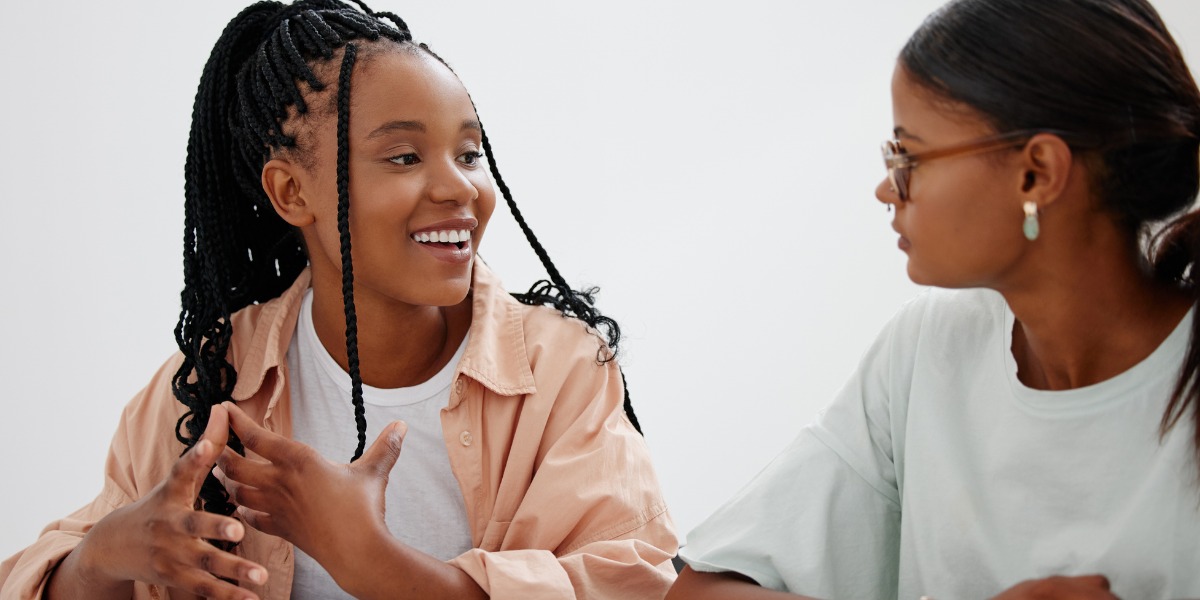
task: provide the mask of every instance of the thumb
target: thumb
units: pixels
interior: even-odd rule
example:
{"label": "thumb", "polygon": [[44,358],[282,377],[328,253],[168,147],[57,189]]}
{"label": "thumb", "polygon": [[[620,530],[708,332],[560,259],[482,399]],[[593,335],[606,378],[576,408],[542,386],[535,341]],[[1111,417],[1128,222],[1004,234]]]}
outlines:
{"label": "thumb", "polygon": [[372,444],[354,464],[379,476],[386,477],[394,466],[400,454],[404,437],[407,431],[407,424],[402,421],[394,421],[387,425]]}

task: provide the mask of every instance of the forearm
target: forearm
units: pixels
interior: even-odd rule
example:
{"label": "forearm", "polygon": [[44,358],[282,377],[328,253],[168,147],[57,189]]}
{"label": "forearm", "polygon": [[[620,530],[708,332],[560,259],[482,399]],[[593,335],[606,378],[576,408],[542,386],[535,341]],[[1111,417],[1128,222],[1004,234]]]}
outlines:
{"label": "forearm", "polygon": [[695,571],[686,566],[668,593],[666,600],[718,600],[722,599],[743,600],[784,600],[813,599],[764,588],[745,577],[734,573],[711,573]]}
{"label": "forearm", "polygon": [[130,581],[115,581],[104,577],[88,559],[86,547],[87,536],[52,572],[43,595],[43,600],[66,600],[80,598],[86,598],[100,600],[127,600],[132,597],[134,583]]}
{"label": "forearm", "polygon": [[391,599],[399,600],[418,599],[487,599],[488,595],[461,569],[407,546],[387,532],[379,532],[364,542],[362,550],[351,555],[345,555],[330,571],[340,587],[360,600]]}

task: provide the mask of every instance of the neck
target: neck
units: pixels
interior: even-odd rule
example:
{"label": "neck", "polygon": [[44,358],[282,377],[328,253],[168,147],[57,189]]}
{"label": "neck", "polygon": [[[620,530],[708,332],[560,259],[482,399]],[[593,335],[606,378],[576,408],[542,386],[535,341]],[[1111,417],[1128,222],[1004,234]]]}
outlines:
{"label": "neck", "polygon": [[1190,297],[1177,289],[1154,280],[1141,266],[1136,241],[1106,219],[1091,226],[1076,229],[1087,233],[1085,238],[1046,240],[1026,263],[1037,265],[1020,276],[1017,282],[999,288],[1016,318],[1012,349],[1021,382],[1036,389],[1060,390],[1077,388],[1104,381],[1127,370],[1151,354],[1172,332],[1192,304]]}
{"label": "neck", "polygon": [[[471,322],[471,294],[457,305],[445,307],[406,304],[383,296],[364,286],[355,285],[355,305],[358,327],[358,348],[360,372],[363,383],[373,387],[388,389],[417,385],[433,377],[450,361],[465,337]],[[346,338],[346,321],[341,285],[341,272],[313,267],[313,316],[314,328],[321,343],[335,361],[349,373]]]}

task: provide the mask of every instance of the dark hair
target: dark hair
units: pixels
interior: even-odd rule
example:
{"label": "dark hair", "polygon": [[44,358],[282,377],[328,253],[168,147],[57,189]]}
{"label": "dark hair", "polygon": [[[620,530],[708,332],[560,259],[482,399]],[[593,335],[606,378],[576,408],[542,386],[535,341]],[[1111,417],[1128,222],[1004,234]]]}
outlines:
{"label": "dark hair", "polygon": [[[176,425],[176,436],[188,449],[197,441],[208,423],[211,407],[230,398],[238,374],[227,357],[231,336],[231,315],[242,308],[277,297],[292,284],[308,263],[300,234],[276,214],[261,187],[261,168],[274,152],[288,152],[304,158],[304,117],[316,108],[319,114],[336,111],[338,211],[348,358],[358,435],[357,459],[365,449],[366,433],[358,352],[349,225],[348,137],[350,79],[356,59],[383,45],[426,53],[441,61],[425,44],[415,44],[405,22],[391,13],[375,13],[359,1],[356,8],[335,0],[300,0],[288,5],[272,1],[258,2],[239,13],[224,29],[204,68],[194,104],[185,171],[184,284],[181,296],[182,310],[174,335],[184,359],[171,384],[174,395],[187,409]],[[621,336],[617,323],[594,309],[594,289],[575,291],[569,286],[521,216],[496,166],[489,139],[483,134],[483,144],[492,174],[512,212],[549,275],[550,281],[537,282],[528,293],[513,295],[525,304],[548,304],[596,329],[604,342],[597,360],[613,359]],[[234,509],[222,484],[210,472],[198,496],[205,511],[229,515]],[[327,88],[315,70],[342,53],[336,93],[331,111],[312,101]],[[640,430],[626,391],[625,410],[631,422]],[[290,118],[299,124],[289,136],[283,125]],[[239,440],[231,433],[230,448],[244,453]]]}
{"label": "dark hair", "polygon": [[[1050,129],[1074,132],[1092,141],[1080,150],[1091,158],[1091,187],[1104,206],[1139,240],[1146,241],[1144,258],[1153,275],[1190,293],[1200,308],[1200,216],[1191,209],[1200,188],[1200,92],[1179,48],[1154,8],[1145,0],[954,0],[929,16],[900,52],[900,63],[913,80],[940,97],[969,106],[999,131]],[[1162,417],[1160,434],[1165,435],[1190,409],[1196,422],[1195,451],[1200,462],[1200,311],[1194,310],[1190,342],[1177,384]]]}

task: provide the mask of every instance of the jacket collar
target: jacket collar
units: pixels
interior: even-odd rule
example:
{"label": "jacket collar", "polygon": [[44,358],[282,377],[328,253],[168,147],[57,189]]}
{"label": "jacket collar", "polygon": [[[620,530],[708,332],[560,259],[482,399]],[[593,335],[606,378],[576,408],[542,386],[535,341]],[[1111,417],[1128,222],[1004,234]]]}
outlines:
{"label": "jacket collar", "polygon": [[[525,343],[523,306],[507,293],[498,277],[488,269],[482,260],[476,257],[472,277],[472,318],[466,350],[456,370],[460,374],[470,377],[500,396],[513,396],[534,393],[536,389]],[[246,307],[232,316],[233,336],[231,347],[231,361],[237,366],[238,380],[231,395],[235,401],[244,401],[258,394],[269,372],[286,363],[286,354],[296,328],[302,297],[311,284],[311,272],[306,268],[282,295],[262,304]],[[449,408],[455,407],[462,399],[462,394],[452,394]]]}

